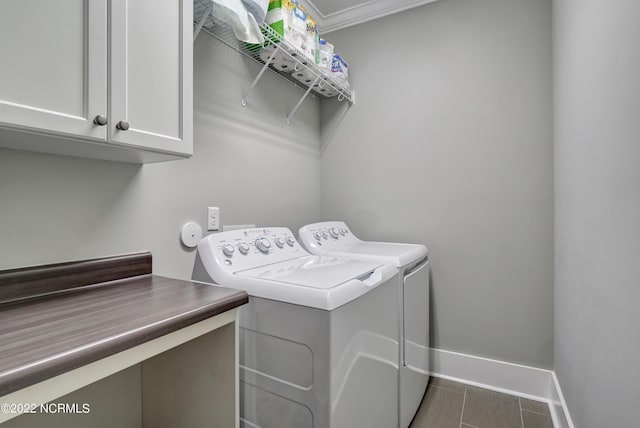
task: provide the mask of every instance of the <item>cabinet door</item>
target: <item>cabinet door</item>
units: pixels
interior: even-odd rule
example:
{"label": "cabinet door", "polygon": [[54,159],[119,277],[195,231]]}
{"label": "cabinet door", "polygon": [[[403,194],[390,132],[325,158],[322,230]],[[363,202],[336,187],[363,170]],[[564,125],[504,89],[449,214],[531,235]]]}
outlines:
{"label": "cabinet door", "polygon": [[[110,141],[115,144],[140,147],[157,151],[190,155],[192,151],[192,75],[193,37],[192,33],[193,9],[192,0],[111,0],[111,88]],[[127,122],[129,127],[126,131],[118,128],[120,121]]]}
{"label": "cabinet door", "polygon": [[108,127],[94,125],[93,120],[96,115],[106,115],[106,84],[107,10],[106,1],[86,0],[33,0],[29,1],[4,1],[0,5],[0,127],[42,130],[49,132],[105,140]]}

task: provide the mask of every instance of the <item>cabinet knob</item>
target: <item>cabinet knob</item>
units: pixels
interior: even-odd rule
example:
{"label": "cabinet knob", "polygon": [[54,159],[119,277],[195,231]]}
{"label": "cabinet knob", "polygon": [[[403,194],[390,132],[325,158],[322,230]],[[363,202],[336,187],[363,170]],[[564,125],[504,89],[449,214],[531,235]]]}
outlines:
{"label": "cabinet knob", "polygon": [[116,125],[116,127],[118,130],[125,131],[129,129],[129,123],[126,121],[119,121]]}
{"label": "cabinet knob", "polygon": [[98,115],[94,117],[93,123],[96,125],[103,126],[107,124],[107,117],[103,115]]}

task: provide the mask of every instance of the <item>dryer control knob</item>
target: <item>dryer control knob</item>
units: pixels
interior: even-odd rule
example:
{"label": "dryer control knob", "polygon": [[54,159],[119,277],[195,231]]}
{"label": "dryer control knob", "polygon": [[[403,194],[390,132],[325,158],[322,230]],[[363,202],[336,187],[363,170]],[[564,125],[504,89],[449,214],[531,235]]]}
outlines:
{"label": "dryer control knob", "polygon": [[285,243],[285,240],[281,237],[277,237],[275,240],[276,245],[280,248],[283,248]]}
{"label": "dryer control knob", "polygon": [[289,236],[286,238],[286,242],[289,246],[293,247],[295,243],[295,238],[294,240],[293,236]]}
{"label": "dryer control knob", "polygon": [[230,244],[225,244],[222,250],[224,255],[228,257],[231,257],[233,254],[235,250],[234,246]]}
{"label": "dryer control knob", "polygon": [[337,239],[339,237],[337,229],[334,227],[329,230],[329,234],[332,238]]}
{"label": "dryer control knob", "polygon": [[346,230],[345,229],[341,227],[339,230],[339,233],[344,236],[346,234]]}
{"label": "dryer control knob", "polygon": [[328,239],[328,235],[326,231],[323,231],[321,235],[322,235],[322,238],[327,239]]}
{"label": "dryer control knob", "polygon": [[259,251],[263,253],[268,253],[268,252],[271,247],[271,242],[266,238],[260,238],[256,239],[255,244]]}
{"label": "dryer control knob", "polygon": [[244,255],[248,254],[250,248],[248,244],[243,242],[238,245],[238,248],[241,254],[242,253]]}
{"label": "dryer control knob", "polygon": [[320,233],[316,232],[315,233],[314,231],[313,236],[316,240],[320,240],[321,238],[321,237]]}

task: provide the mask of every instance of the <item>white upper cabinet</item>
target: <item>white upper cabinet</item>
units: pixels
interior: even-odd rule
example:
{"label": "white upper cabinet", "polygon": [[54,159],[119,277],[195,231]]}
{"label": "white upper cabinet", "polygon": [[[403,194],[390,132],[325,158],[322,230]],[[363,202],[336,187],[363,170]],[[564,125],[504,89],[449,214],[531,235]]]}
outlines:
{"label": "white upper cabinet", "polygon": [[27,2],[17,1],[1,2],[0,8],[0,147],[141,163],[183,158],[192,155],[192,2],[177,0],[63,0],[57,1],[34,0]]}
{"label": "white upper cabinet", "polygon": [[64,0],[66,1],[4,2],[0,7],[0,56],[2,64],[0,68],[0,122],[20,128],[39,128],[58,133],[106,139],[106,128],[94,125],[93,118],[97,115],[106,115],[107,85],[107,51],[106,4],[102,2],[92,2],[89,9],[83,0]]}
{"label": "white upper cabinet", "polygon": [[[111,55],[112,84],[111,89],[112,96],[110,110],[112,142],[140,147],[149,147],[168,152],[191,153],[192,129],[192,58],[193,28],[192,0],[112,0]],[[128,130],[121,131],[121,123],[129,126]]]}

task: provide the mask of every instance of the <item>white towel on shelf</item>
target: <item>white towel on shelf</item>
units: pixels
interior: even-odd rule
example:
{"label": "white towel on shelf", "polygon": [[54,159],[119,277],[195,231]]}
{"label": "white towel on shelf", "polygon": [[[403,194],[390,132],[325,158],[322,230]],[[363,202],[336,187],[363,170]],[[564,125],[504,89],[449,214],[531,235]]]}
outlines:
{"label": "white towel on shelf", "polygon": [[236,38],[241,41],[249,43],[260,44],[264,43],[264,38],[260,30],[260,28],[253,15],[248,12],[241,0],[212,0],[214,5],[212,14],[215,18],[229,25],[232,29]]}
{"label": "white towel on shelf", "polygon": [[269,0],[241,0],[245,6],[247,10],[255,19],[258,24],[262,24],[265,20],[266,15],[268,10]]}

